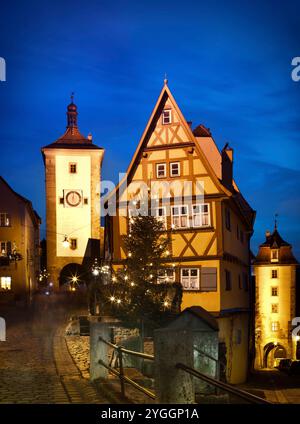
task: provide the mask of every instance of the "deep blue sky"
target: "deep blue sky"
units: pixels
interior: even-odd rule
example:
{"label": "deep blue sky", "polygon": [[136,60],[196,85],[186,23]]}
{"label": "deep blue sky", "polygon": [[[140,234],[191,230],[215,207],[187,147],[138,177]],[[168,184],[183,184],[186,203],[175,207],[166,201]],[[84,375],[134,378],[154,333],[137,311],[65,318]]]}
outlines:
{"label": "deep blue sky", "polygon": [[74,1],[2,1],[0,15],[0,55],[7,61],[7,82],[0,82],[0,174],[20,193],[32,200],[37,211],[44,219],[44,171],[40,148],[58,138],[65,130],[65,111],[71,91],[75,91],[75,100],[79,108],[79,124],[84,135],[91,131],[95,143],[106,149],[103,171],[103,178],[115,179],[119,171],[125,171],[161,89],[165,71],[168,75],[169,86],[187,120],[192,120],[194,125],[202,123],[210,128],[220,149],[228,141],[235,150],[234,174],[240,188],[257,213],[253,246],[255,253],[259,242],[263,242],[265,229],[272,229],[274,212],[279,213],[279,228],[284,238],[294,244],[294,250],[300,260],[300,84],[291,80],[291,58],[300,55],[300,1],[175,1]]}

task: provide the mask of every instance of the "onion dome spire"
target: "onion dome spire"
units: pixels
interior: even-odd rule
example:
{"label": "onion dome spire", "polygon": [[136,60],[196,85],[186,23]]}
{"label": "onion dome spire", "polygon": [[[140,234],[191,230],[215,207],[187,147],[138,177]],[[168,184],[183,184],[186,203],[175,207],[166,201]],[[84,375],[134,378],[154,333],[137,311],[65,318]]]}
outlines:
{"label": "onion dome spire", "polygon": [[72,92],[71,95],[71,103],[68,105],[67,110],[67,128],[76,128],[78,127],[77,120],[78,113],[77,111],[77,107],[74,103],[74,92]]}

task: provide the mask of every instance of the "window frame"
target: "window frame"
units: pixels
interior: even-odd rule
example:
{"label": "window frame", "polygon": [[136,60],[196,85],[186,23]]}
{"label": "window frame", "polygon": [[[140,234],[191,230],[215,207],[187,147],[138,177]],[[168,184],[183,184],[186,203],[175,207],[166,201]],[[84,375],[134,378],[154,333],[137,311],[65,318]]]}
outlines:
{"label": "window frame", "polygon": [[[72,174],[77,174],[77,162],[69,162],[69,173]],[[73,171],[74,168],[72,167],[75,167],[75,171]]]}
{"label": "window frame", "polygon": [[[175,269],[170,267],[166,267],[158,270],[157,279],[157,283],[159,284],[170,283],[174,283],[176,279]],[[167,275],[168,270],[172,272],[172,276],[171,277]],[[167,274],[163,276],[161,276],[159,274],[160,272],[164,272]]]}
{"label": "window frame", "polygon": [[[211,226],[211,220],[210,207],[210,203],[198,203],[196,204],[192,204],[191,206],[192,212],[191,210],[192,216],[192,226],[195,228],[207,228]],[[203,225],[203,216],[207,216],[208,218],[208,224]],[[195,217],[196,217],[199,216],[200,218],[200,225],[196,225],[195,222]],[[203,206],[207,206],[208,211],[206,212],[201,211],[202,207],[205,207]],[[199,213],[195,213],[193,209],[197,207],[199,207]]]}
{"label": "window frame", "polygon": [[[0,291],[11,291],[12,277],[10,276],[0,276]],[[9,283],[5,282],[3,283],[2,279],[9,279]],[[9,287],[6,286],[10,285],[9,286]]]}
{"label": "window frame", "polygon": [[[277,297],[279,296],[278,292],[279,294],[279,290],[278,286],[272,286],[271,289],[271,297]],[[274,294],[275,292],[276,290],[276,294]]]}
{"label": "window frame", "polygon": [[[169,163],[169,167],[170,177],[180,177],[181,175],[181,165],[179,161],[173,161]],[[172,166],[174,165],[178,165],[178,174],[174,174],[173,171]]]}
{"label": "window frame", "polygon": [[[271,262],[279,262],[279,249],[271,249]],[[275,256],[277,257],[273,257],[274,252],[275,253],[277,254]]]}
{"label": "window frame", "polygon": [[231,231],[231,212],[229,207],[225,207],[225,226],[228,231]]}
{"label": "window frame", "polygon": [[277,321],[272,321],[271,324],[271,332],[278,332],[279,330],[279,322]]}
{"label": "window frame", "polygon": [[277,303],[272,303],[271,306],[271,313],[279,313],[279,304]]}
{"label": "window frame", "polygon": [[[69,245],[71,250],[77,250],[78,248],[78,239],[76,238],[70,238],[69,241]],[[75,247],[73,246],[73,242],[75,242]]]}
{"label": "window frame", "polygon": [[[156,163],[156,178],[159,179],[166,178],[167,176],[167,166],[166,162],[162,162],[160,163]],[[162,172],[158,170],[159,166],[163,166],[164,168],[164,175],[162,176],[159,175],[159,172]]]}
{"label": "window frame", "polygon": [[[12,249],[12,245],[10,241],[0,240],[0,256],[7,256],[11,253]],[[2,248],[2,244],[5,244],[5,248],[3,249]],[[10,246],[10,251],[8,248],[9,244]],[[4,250],[4,252],[2,251]]]}
{"label": "window frame", "polygon": [[[11,215],[9,213],[5,212],[0,212],[0,227],[3,228],[7,227],[11,227]],[[2,218],[3,216],[4,224],[3,226],[1,222],[1,220],[2,222]]]}
{"label": "window frame", "polygon": [[[168,125],[172,123],[172,111],[169,107],[168,109],[163,109],[162,114],[162,125]],[[169,122],[165,122],[165,113],[168,113],[168,116]]]}
{"label": "window frame", "polygon": [[276,269],[271,269],[271,278],[274,279],[278,279],[278,270]]}
{"label": "window frame", "polygon": [[[171,208],[171,224],[173,229],[190,228],[189,215],[189,209],[188,204],[183,204],[181,205],[172,205]],[[174,222],[174,217],[180,218],[179,219],[181,225],[182,221],[182,217],[186,217],[186,221],[187,225],[186,226],[180,225],[181,226],[176,226]],[[180,213],[178,214],[174,214],[174,208],[178,208],[178,209]],[[186,208],[186,214],[183,214],[182,212],[182,208]]]}
{"label": "window frame", "polygon": [[[167,230],[167,221],[166,206],[160,206],[158,207],[152,208],[152,214],[154,211],[154,215],[153,216],[159,221],[162,221],[164,226],[164,229]],[[157,213],[159,210],[163,210],[164,212],[164,214],[162,216],[158,215]],[[161,216],[164,219],[162,219],[160,220]]]}
{"label": "window frame", "polygon": [[[182,286],[182,289],[186,291],[200,291],[200,268],[194,267],[182,267],[180,270],[180,282]],[[192,271],[196,271],[195,270],[197,271],[197,277],[196,275],[197,281],[197,287],[192,287],[192,283],[191,278],[195,278],[196,277],[191,275]],[[183,277],[188,278],[188,286],[185,286],[183,283]],[[187,276],[183,276],[183,272],[185,271],[188,271],[189,275]]]}

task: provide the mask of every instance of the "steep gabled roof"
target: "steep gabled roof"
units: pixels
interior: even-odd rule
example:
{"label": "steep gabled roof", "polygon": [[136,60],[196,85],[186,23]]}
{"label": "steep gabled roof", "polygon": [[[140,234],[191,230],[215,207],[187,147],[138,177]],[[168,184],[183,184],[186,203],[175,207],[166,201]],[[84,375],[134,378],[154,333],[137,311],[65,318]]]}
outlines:
{"label": "steep gabled roof", "polygon": [[37,212],[34,209],[31,201],[26,198],[13,190],[11,187],[1,175],[0,177],[0,182],[2,182],[14,195],[26,205],[32,218],[33,222],[37,225],[37,224],[41,224],[41,219]]}

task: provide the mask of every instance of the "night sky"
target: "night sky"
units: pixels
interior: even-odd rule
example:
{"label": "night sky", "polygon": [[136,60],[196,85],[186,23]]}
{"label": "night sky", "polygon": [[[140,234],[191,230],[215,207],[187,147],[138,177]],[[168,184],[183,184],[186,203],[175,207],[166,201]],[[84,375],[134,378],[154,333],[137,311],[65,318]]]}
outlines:
{"label": "night sky", "polygon": [[252,246],[256,254],[257,244],[264,240],[265,230],[273,228],[275,212],[279,214],[279,230],[284,238],[293,244],[295,253],[300,260],[300,118],[300,84],[291,80],[291,58],[300,55],[300,1],[294,1],[162,1],[57,1],[1,1],[0,20],[0,56],[5,58],[7,65],[7,82],[0,82],[0,173],[15,190],[32,200],[35,208],[43,218],[42,237],[45,227],[44,171],[40,148],[54,141],[65,132],[66,121],[65,110],[73,90],[79,111],[79,127],[83,134],[93,133],[93,142],[106,149],[102,178],[116,180],[119,172],[125,172],[162,87],[165,71],[168,76],[169,86],[186,119],[193,121],[193,127],[201,123],[209,127],[219,148],[227,142],[234,148],[234,174],[241,191],[257,213]]}

